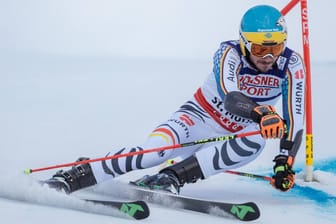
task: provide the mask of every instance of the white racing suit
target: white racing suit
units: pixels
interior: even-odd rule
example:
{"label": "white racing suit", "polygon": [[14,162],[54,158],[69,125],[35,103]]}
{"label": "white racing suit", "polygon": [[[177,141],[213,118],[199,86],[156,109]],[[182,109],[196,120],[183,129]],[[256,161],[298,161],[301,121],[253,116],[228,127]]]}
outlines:
{"label": "white racing suit", "polygon": [[[282,56],[278,58],[272,70],[265,73],[260,73],[242,55],[239,45],[239,41],[228,41],[222,43],[214,56],[214,64],[213,71],[191,99],[182,105],[169,119],[158,126],[149,136],[145,143],[136,147],[126,148],[108,153],[107,156],[131,152],[196,141],[197,140],[228,135],[235,133],[259,130],[259,124],[254,123],[251,119],[241,117],[227,111],[224,107],[224,101],[227,94],[232,91],[239,91],[259,104],[275,105],[282,96],[282,116],[286,123],[288,132],[285,138],[281,140],[280,153],[289,154],[294,157],[298,151],[304,126],[305,69],[301,57],[290,49],[286,48]],[[221,141],[200,145],[196,145],[170,150],[143,154],[98,162],[91,164],[94,175],[98,183],[108,179],[116,177],[132,170],[149,168],[160,164],[171,158],[179,157],[186,158],[192,155],[196,157],[201,169],[204,178],[223,171],[243,166],[256,158],[262,151],[265,145],[265,141],[260,134],[226,141]],[[289,151],[283,149],[290,149]]]}

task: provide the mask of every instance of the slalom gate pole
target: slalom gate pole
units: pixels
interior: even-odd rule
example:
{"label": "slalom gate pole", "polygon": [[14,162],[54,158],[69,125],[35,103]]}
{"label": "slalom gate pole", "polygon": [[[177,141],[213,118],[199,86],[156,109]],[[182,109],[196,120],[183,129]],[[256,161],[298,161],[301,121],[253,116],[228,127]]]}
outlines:
{"label": "slalom gate pole", "polygon": [[227,170],[226,172],[225,170],[225,173],[229,173],[230,174],[242,176],[251,178],[264,180],[269,181],[273,178],[270,178],[272,177],[259,175],[248,173],[236,171]]}
{"label": "slalom gate pole", "polygon": [[304,55],[304,59],[306,67],[306,96],[305,94],[306,100],[306,140],[306,173],[305,180],[309,182],[313,181],[313,143],[312,120],[312,97],[311,82],[310,55],[309,34],[308,17],[308,13],[307,0],[301,0],[301,13],[302,33],[303,51]]}
{"label": "slalom gate pole", "polygon": [[281,10],[281,14],[284,15],[286,15],[296,4],[300,2],[300,0],[292,0]]}
{"label": "slalom gate pole", "polygon": [[210,143],[211,142],[224,141],[255,135],[260,134],[260,131],[250,131],[252,132],[248,132],[235,134],[223,136],[204,139],[185,143],[172,145],[161,147],[150,149],[140,151],[136,151],[122,154],[115,154],[115,155],[98,158],[95,159],[85,160],[69,163],[45,167],[33,169],[29,169],[29,168],[24,170],[24,173],[29,174],[35,172],[53,169],[65,167],[73,166],[95,162],[126,157],[149,153],[162,151],[174,149],[178,148],[182,148],[195,145],[202,144]]}
{"label": "slalom gate pole", "polygon": [[313,181],[313,142],[312,119],[312,101],[311,78],[311,72],[310,53],[309,36],[308,13],[307,0],[293,0],[287,4],[281,11],[282,14],[285,15],[298,3],[300,2],[301,8],[301,18],[302,34],[303,54],[306,70],[306,86],[305,97],[306,101],[305,105],[306,121],[306,153],[305,151],[306,158],[305,177],[305,181],[309,182]]}

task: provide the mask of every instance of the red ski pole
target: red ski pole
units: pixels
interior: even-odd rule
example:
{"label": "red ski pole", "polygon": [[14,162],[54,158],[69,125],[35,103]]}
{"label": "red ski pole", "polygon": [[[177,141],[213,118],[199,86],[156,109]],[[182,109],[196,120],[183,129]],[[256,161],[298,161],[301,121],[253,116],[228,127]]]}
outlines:
{"label": "red ski pole", "polygon": [[179,144],[172,145],[145,150],[126,153],[122,154],[118,154],[94,159],[86,160],[79,161],[70,163],[56,165],[39,168],[33,169],[28,168],[24,170],[24,173],[29,174],[35,172],[53,169],[72,166],[89,163],[107,160],[120,158],[123,157],[127,157],[136,155],[149,153],[180,148],[202,144],[219,141],[224,141],[233,139],[238,138],[250,136],[260,134],[260,131],[250,131],[252,132],[248,132],[218,137],[209,138],[190,142]]}

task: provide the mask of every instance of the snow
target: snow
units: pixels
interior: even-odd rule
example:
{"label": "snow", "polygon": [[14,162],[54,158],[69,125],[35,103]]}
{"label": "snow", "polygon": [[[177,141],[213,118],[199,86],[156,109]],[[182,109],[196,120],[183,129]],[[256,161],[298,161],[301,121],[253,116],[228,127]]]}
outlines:
{"label": "snow", "polygon": [[[141,0],[109,1],[105,0],[91,1],[86,0],[50,1],[33,0],[29,1],[12,0],[1,2],[0,13],[0,137],[1,162],[0,195],[1,223],[101,223],[132,223],[137,222],[124,217],[112,217],[104,214],[111,212],[102,207],[94,207],[77,199],[40,186],[34,181],[50,177],[54,170],[25,175],[22,171],[27,168],[37,168],[56,164],[72,162],[81,156],[100,157],[112,150],[141,143],[156,125],[167,118],[182,103],[188,99],[212,69],[212,55],[221,41],[237,37],[237,29],[242,12],[254,4],[267,3],[282,8],[288,1],[252,1],[236,0],[228,6],[226,1],[212,0],[207,1],[175,0],[167,1]],[[315,164],[314,182],[304,182],[305,149],[303,144],[297,158],[295,169],[297,173],[297,187],[287,193],[278,192],[263,181],[223,173],[184,188],[181,194],[203,198],[236,202],[255,201],[261,209],[261,218],[251,223],[295,223],[304,220],[308,224],[322,223],[327,224],[336,222],[336,151],[332,149],[334,119],[329,115],[336,107],[331,95],[336,78],[333,74],[336,68],[336,60],[332,45],[325,45],[334,32],[328,28],[334,26],[329,18],[335,3],[322,0],[309,2],[312,67],[314,155]],[[185,220],[191,223],[238,223],[238,221],[186,211],[167,209],[150,203],[151,216],[140,223],[168,223]],[[104,198],[110,198],[123,187],[118,181],[125,182],[136,179],[144,174],[157,172],[158,167],[149,170],[132,172],[115,181],[111,180],[93,188],[75,193],[79,197],[90,196]],[[261,156],[240,171],[270,176],[273,156],[277,153],[277,141],[270,141]],[[290,33],[288,45],[301,51],[299,11],[298,6],[286,17]],[[89,213],[95,209],[99,214]]]}

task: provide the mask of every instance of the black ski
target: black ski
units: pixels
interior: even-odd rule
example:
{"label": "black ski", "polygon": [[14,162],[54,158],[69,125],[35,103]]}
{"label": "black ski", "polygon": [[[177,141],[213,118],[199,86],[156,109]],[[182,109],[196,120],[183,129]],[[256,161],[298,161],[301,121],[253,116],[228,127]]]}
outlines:
{"label": "black ski", "polygon": [[141,200],[152,203],[165,206],[172,208],[179,208],[208,214],[226,217],[230,216],[243,221],[250,221],[258,219],[260,215],[259,207],[253,202],[239,203],[232,203],[217,201],[212,201],[183,196],[157,191],[154,191],[133,187],[128,191],[130,197],[134,199]]}
{"label": "black ski", "polygon": [[[137,220],[139,220],[147,218],[150,214],[150,210],[146,202],[145,201],[137,200],[133,201],[107,200],[109,201],[93,199],[82,198],[79,200],[81,200],[94,203],[94,204],[98,204],[103,205],[116,209],[125,214]],[[38,183],[42,186],[46,183],[43,181],[38,181]],[[60,193],[65,191],[63,191],[59,190]]]}
{"label": "black ski", "polygon": [[146,202],[140,200],[134,201],[126,201],[106,200],[87,199],[83,199],[83,200],[91,202],[97,204],[108,206],[115,208],[131,217],[137,220],[145,219],[146,218],[150,215],[150,211],[148,206]]}

